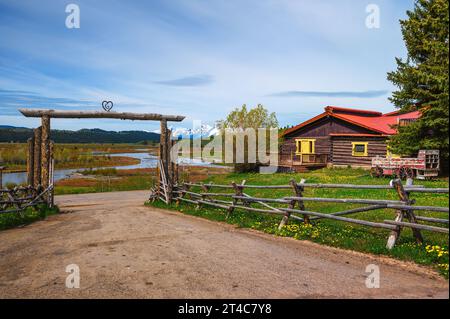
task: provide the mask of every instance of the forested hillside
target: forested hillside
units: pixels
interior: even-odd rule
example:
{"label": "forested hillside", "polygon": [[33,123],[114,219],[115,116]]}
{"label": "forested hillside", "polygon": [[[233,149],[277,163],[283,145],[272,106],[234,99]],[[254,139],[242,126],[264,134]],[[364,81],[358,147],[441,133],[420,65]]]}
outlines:
{"label": "forested hillside", "polygon": [[[159,141],[159,135],[160,134],[142,131],[122,131],[118,132],[114,131],[107,131],[99,129],[82,129],[77,131],[63,130],[51,130],[51,139],[57,143],[135,143],[145,141]],[[26,142],[32,135],[32,129],[7,126],[0,126],[0,142]]]}

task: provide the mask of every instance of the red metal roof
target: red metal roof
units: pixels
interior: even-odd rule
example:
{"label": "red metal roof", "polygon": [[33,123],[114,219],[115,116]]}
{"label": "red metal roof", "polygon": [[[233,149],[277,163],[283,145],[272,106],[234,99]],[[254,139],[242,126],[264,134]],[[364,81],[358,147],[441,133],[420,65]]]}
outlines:
{"label": "red metal roof", "polygon": [[373,134],[359,133],[331,133],[328,135],[332,136],[343,137],[387,137],[388,135]]}
{"label": "red metal roof", "polygon": [[335,113],[348,113],[365,115],[372,116],[380,116],[383,114],[380,112],[368,110],[364,110],[348,108],[333,106],[328,106],[324,108],[326,112]]}
{"label": "red metal roof", "polygon": [[420,117],[420,111],[414,111],[401,114],[397,111],[384,114],[375,111],[355,109],[332,106],[326,106],[324,112],[304,122],[285,131],[283,135],[291,133],[326,116],[330,116],[367,129],[382,135],[391,135],[396,134],[396,129],[391,126],[398,124],[400,119],[416,119]]}

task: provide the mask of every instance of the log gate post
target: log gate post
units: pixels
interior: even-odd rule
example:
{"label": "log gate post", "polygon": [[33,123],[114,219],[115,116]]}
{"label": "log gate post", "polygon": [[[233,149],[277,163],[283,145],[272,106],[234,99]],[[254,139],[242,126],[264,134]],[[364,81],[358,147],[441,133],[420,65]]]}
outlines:
{"label": "log gate post", "polygon": [[27,184],[29,185],[33,185],[34,181],[34,137],[32,137],[27,140]]}
{"label": "log gate post", "polygon": [[1,185],[3,185],[2,176],[4,167],[2,166],[0,166],[0,188],[1,190],[3,186]]}
{"label": "log gate post", "polygon": [[171,162],[170,155],[170,131],[167,126],[167,120],[160,120],[160,128],[161,132],[160,137],[160,153],[161,165],[160,170],[162,170],[163,176],[165,176],[167,182],[166,186],[167,198],[168,205],[172,202],[173,194],[172,195],[173,189],[173,172],[171,168],[173,167]]}
{"label": "log gate post", "polygon": [[33,136],[27,140],[27,184],[35,189],[48,190],[48,194],[42,195],[48,205],[52,206],[53,202],[53,189],[48,189],[51,184],[53,184],[54,163],[53,159],[54,149],[53,143],[50,139],[50,115],[45,115],[41,117],[41,126],[33,130]]}
{"label": "log gate post", "polygon": [[41,160],[41,127],[37,127],[39,128],[34,129],[34,153],[33,158],[34,162],[33,169],[34,170],[33,175],[33,184],[34,188],[38,188],[41,184],[41,165],[42,167]]}
{"label": "log gate post", "polygon": [[[41,163],[41,185],[45,191],[49,186],[49,172],[51,160],[50,155],[50,118],[47,114],[41,118],[41,158],[42,156]],[[43,196],[47,201],[51,197],[47,194]]]}

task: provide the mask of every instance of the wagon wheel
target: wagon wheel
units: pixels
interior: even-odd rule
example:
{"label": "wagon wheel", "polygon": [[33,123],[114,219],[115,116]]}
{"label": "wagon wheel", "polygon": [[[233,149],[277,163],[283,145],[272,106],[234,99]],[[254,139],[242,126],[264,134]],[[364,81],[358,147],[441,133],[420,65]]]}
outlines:
{"label": "wagon wheel", "polygon": [[411,168],[407,167],[400,167],[398,171],[397,176],[401,179],[413,178],[414,176],[414,172]]}
{"label": "wagon wheel", "polygon": [[379,166],[375,166],[377,167],[372,167],[370,171],[371,176],[374,177],[379,178],[383,176],[383,169]]}

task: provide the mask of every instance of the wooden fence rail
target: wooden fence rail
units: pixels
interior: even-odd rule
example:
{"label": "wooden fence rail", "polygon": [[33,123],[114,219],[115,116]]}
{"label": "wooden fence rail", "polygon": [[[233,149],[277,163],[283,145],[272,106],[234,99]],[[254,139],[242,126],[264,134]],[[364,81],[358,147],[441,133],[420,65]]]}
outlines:
{"label": "wooden fence rail", "polygon": [[[305,188],[336,188],[359,189],[370,189],[374,190],[377,189],[381,190],[394,189],[394,187],[390,185],[365,185],[343,184],[324,184],[306,183],[302,185]],[[412,185],[404,187],[405,191],[411,192],[430,193],[449,193],[449,188],[426,188],[422,185]],[[265,189],[292,189],[292,185],[243,185],[242,188]],[[210,187],[219,188],[224,188],[233,189],[232,185],[209,184],[191,183],[182,183],[185,185],[202,187],[204,184]]]}
{"label": "wooden fence rail", "polygon": [[[415,216],[414,211],[421,211],[449,213],[449,207],[415,205],[415,200],[409,198],[411,193],[449,194],[449,188],[426,188],[421,185],[413,185],[410,178],[405,185],[402,185],[401,180],[397,179],[392,181],[387,185],[322,184],[316,183],[307,183],[304,179],[298,183],[293,180],[287,185],[249,185],[244,181],[240,184],[233,183],[229,185],[194,183],[185,182],[174,186],[173,198],[177,203],[184,202],[195,205],[199,208],[204,205],[226,210],[227,218],[237,209],[252,212],[278,215],[282,216],[279,226],[280,229],[291,219],[305,223],[309,223],[322,219],[328,219],[365,226],[389,230],[390,233],[386,247],[392,249],[400,235],[402,228],[407,227],[412,229],[414,237],[419,244],[423,242],[421,230],[444,233],[449,233],[449,228],[421,224],[417,221],[449,225],[448,219],[420,216]],[[400,199],[396,200],[358,198],[306,197],[303,190],[308,189],[354,189],[377,190],[394,190]],[[364,206],[331,213],[326,213],[308,210],[304,207],[306,202],[315,202],[364,205]],[[377,211],[375,210],[386,209],[394,210],[396,216],[394,220],[386,220],[375,222],[342,216],[365,212]],[[287,196],[279,198],[268,198],[254,197],[245,193],[244,189],[289,189],[293,191],[293,196]],[[231,192],[212,192],[213,188],[233,191]],[[193,191],[193,187],[201,188],[201,191]],[[167,203],[166,198],[160,198]],[[258,205],[264,207],[256,207],[251,205]]]}
{"label": "wooden fence rail", "polygon": [[12,189],[0,189],[0,214],[23,212],[26,208],[34,206],[41,204],[48,204],[48,200],[43,197],[51,193],[53,186],[52,184],[45,189],[41,187],[35,188],[31,186],[21,187],[16,187]]}
{"label": "wooden fence rail", "polygon": [[48,172],[48,179],[45,184],[39,184],[36,186],[32,185],[15,187],[11,189],[2,189],[0,186],[0,214],[13,213],[18,213],[22,214],[23,211],[29,207],[36,206],[40,204],[45,204],[52,208],[54,204],[53,192],[54,188],[54,160],[50,160]]}

